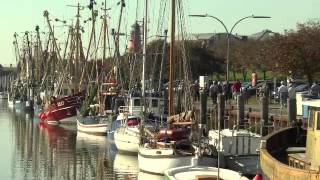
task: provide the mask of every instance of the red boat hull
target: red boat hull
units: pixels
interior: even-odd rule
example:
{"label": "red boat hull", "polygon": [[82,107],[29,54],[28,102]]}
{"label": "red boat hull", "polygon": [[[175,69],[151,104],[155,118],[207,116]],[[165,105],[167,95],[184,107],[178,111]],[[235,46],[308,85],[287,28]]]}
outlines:
{"label": "red boat hull", "polygon": [[77,110],[80,106],[82,102],[84,97],[83,93],[79,93],[72,96],[70,96],[58,99],[55,99],[45,111],[39,114],[40,119],[50,124],[67,123],[76,123],[76,120]]}
{"label": "red boat hull", "polygon": [[163,128],[165,129],[160,129],[159,133],[160,137],[159,135],[160,140],[171,140],[176,141],[180,140],[185,139],[188,137],[188,131],[186,129],[176,128],[178,129],[172,128]]}

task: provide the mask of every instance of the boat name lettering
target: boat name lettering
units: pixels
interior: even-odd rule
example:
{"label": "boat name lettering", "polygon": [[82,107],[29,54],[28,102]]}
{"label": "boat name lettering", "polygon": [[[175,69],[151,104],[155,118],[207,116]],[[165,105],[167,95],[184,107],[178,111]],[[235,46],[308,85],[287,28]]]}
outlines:
{"label": "boat name lettering", "polygon": [[61,102],[57,102],[57,106],[59,107],[64,105],[64,101],[59,101]]}

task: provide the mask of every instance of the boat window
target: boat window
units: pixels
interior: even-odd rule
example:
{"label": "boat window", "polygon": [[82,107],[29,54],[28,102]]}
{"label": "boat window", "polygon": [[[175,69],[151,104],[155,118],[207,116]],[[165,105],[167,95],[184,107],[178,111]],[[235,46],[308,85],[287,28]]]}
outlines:
{"label": "boat window", "polygon": [[308,128],[313,128],[314,126],[313,127],[314,121],[314,117],[315,119],[314,115],[314,111],[313,110],[309,110],[308,126]]}
{"label": "boat window", "polygon": [[152,107],[158,107],[158,100],[156,99],[152,99]]}
{"label": "boat window", "polygon": [[304,163],[300,163],[300,169],[305,169]]}
{"label": "boat window", "polygon": [[140,99],[134,99],[134,103],[133,106],[140,106]]}
{"label": "boat window", "polygon": [[317,130],[320,130],[320,112],[317,112],[317,116],[315,117],[317,121]]}
{"label": "boat window", "polygon": [[63,95],[67,95],[68,93],[68,89],[63,89]]}
{"label": "boat window", "polygon": [[294,164],[292,159],[291,159],[289,159],[289,166],[292,166],[293,168]]}
{"label": "boat window", "polygon": [[103,91],[107,91],[107,86],[103,85],[102,84],[101,90]]}

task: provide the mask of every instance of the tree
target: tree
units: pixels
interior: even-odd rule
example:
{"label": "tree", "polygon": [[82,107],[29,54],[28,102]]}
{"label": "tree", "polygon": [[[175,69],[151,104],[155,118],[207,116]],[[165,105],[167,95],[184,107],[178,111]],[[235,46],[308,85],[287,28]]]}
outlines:
{"label": "tree", "polygon": [[275,65],[276,66],[275,70],[288,75],[291,71],[294,75],[306,76],[310,84],[312,82],[316,73],[319,72],[320,64],[320,22],[307,22],[306,24],[297,24],[297,31],[289,31],[284,35],[273,38],[269,45],[269,52],[270,58]]}

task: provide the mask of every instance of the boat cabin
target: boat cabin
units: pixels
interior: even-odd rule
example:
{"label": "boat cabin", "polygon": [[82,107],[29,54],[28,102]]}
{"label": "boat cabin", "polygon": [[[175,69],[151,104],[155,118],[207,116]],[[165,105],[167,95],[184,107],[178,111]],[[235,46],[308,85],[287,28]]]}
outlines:
{"label": "boat cabin", "polygon": [[113,104],[118,104],[115,102],[116,96],[117,98],[119,93],[117,87],[117,83],[113,81],[111,82],[112,81],[105,83],[101,83],[99,90],[100,97],[102,97],[102,106],[104,106],[100,109],[103,109],[107,114],[111,113],[115,111],[114,108],[115,105]]}
{"label": "boat cabin", "polygon": [[314,97],[307,94],[307,92],[298,92],[297,94],[296,92],[297,108],[297,115],[303,117],[303,119],[308,119],[309,115],[309,112],[310,108],[320,108],[320,101],[319,97]]}
{"label": "boat cabin", "polygon": [[311,170],[318,171],[320,166],[320,161],[319,152],[317,148],[320,147],[320,108],[318,107],[311,107],[309,110],[307,132],[307,136],[306,147],[299,151],[290,152],[286,151],[290,154],[288,154],[288,160],[289,166],[300,169],[307,170]]}
{"label": "boat cabin", "polygon": [[61,98],[66,97],[72,95],[76,93],[75,89],[76,85],[75,83],[70,84],[70,82],[66,82],[62,83],[60,90],[58,93],[57,98]]}
{"label": "boat cabin", "polygon": [[[154,117],[159,118],[162,116],[163,117],[165,117],[164,106],[164,99],[161,97],[147,96],[146,99],[146,111],[147,113],[151,113]],[[129,114],[135,114],[140,115],[143,107],[143,100],[141,96],[130,96],[128,99],[128,110]]]}
{"label": "boat cabin", "polygon": [[224,129],[220,131],[220,143],[219,140],[219,130],[210,130],[209,133],[209,137],[210,141],[209,144],[211,144],[216,147],[220,147],[219,151],[224,152],[225,155],[256,155],[258,154],[257,150],[259,147],[261,139],[261,136],[258,134],[256,134],[246,130],[236,130]]}

